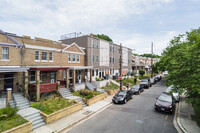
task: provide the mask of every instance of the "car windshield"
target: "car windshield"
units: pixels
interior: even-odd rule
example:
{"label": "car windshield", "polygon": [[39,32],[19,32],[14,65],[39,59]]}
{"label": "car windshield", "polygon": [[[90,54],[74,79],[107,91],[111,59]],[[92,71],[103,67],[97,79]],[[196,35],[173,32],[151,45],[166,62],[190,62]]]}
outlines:
{"label": "car windshield", "polygon": [[172,102],[172,98],[171,95],[168,95],[164,93],[163,93],[159,96],[158,100],[169,102]]}
{"label": "car windshield", "polygon": [[134,85],[136,86],[132,86],[132,89],[136,90],[139,89],[139,85]]}
{"label": "car windshield", "polygon": [[148,82],[148,80],[146,79],[142,79],[141,82]]}
{"label": "car windshield", "polygon": [[120,96],[122,96],[126,93],[124,91],[120,91],[120,93],[119,91],[117,95]]}

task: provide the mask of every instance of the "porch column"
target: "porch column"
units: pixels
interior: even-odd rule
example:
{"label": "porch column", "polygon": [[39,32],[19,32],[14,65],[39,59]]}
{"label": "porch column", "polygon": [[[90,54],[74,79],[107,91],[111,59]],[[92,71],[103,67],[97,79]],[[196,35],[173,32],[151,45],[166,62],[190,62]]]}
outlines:
{"label": "porch column", "polygon": [[8,107],[9,103],[10,99],[11,101],[11,96],[12,88],[7,88],[7,96],[6,103],[6,107]]}
{"label": "porch column", "polygon": [[87,75],[85,70],[82,71],[84,81],[85,83],[85,90],[87,87]]}
{"label": "porch column", "polygon": [[25,72],[25,87],[24,85],[25,89],[25,97],[27,97],[28,91],[28,72]]}
{"label": "porch column", "polygon": [[92,83],[92,69],[90,69],[90,83]]}
{"label": "porch column", "polygon": [[76,79],[76,71],[77,70],[73,69],[73,87],[75,92],[76,88],[75,90]]}
{"label": "porch column", "polygon": [[69,69],[67,69],[66,72],[66,88],[69,88]]}
{"label": "porch column", "polygon": [[36,73],[36,93],[37,103],[40,99],[40,70],[37,70]]}

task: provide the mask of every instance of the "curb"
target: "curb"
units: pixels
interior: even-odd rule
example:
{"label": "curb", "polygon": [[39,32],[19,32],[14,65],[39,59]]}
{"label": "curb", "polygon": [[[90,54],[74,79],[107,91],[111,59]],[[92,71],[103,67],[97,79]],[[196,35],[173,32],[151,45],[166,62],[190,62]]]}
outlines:
{"label": "curb", "polygon": [[[96,112],[93,112],[92,113],[81,119],[76,121],[76,122],[74,122],[73,124],[68,125],[65,127],[61,129],[59,131],[56,131],[56,133],[61,133],[65,131],[66,132],[70,130],[72,130],[70,128],[71,128],[79,123],[82,122],[88,118],[94,115],[95,114],[99,113],[101,111],[109,106],[113,103],[111,102],[105,106],[96,111]],[[66,131],[66,130],[68,130]]]}
{"label": "curb", "polygon": [[[187,133],[187,132],[183,127],[180,122],[179,118],[180,110],[180,104],[182,101],[182,94],[180,97],[180,100],[178,104],[178,108],[176,110],[176,114],[175,114],[173,122],[175,127],[176,128],[178,132]],[[175,125],[175,120],[176,122],[176,123],[178,126],[178,127]]]}

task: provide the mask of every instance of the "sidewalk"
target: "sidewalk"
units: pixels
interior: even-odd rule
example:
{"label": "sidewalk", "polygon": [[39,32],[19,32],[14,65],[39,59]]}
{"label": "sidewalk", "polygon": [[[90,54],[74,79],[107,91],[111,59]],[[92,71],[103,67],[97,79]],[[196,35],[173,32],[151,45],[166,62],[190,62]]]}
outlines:
{"label": "sidewalk", "polygon": [[192,106],[191,105],[186,103],[186,99],[184,95],[180,96],[180,101],[178,105],[177,120],[176,118],[177,122],[177,123],[182,132],[187,133],[200,133],[200,129],[197,124],[195,120],[194,122],[191,118],[191,115],[194,115],[194,111]]}
{"label": "sidewalk", "polygon": [[104,99],[89,106],[84,107],[83,109],[79,111],[67,116],[60,119],[49,124],[43,126],[32,131],[31,133],[48,133],[57,132],[61,132],[66,129],[83,120],[87,118],[98,111],[107,106],[111,103],[112,99],[113,96],[108,96],[108,97]]}

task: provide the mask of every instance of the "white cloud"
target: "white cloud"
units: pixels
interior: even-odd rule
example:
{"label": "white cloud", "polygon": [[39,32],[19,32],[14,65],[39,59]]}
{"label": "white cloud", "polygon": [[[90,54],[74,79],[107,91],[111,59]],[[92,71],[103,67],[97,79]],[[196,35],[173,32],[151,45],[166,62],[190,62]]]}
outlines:
{"label": "white cloud", "polygon": [[162,55],[161,54],[165,47],[166,48],[169,43],[170,40],[174,38],[173,37],[178,35],[179,34],[175,31],[164,31],[157,33],[151,36],[144,35],[140,34],[136,34],[128,35],[130,36],[126,39],[124,39],[123,44],[128,47],[136,50],[133,52],[140,54],[147,53],[151,53],[151,43],[153,42],[154,46],[153,44],[154,54]]}

